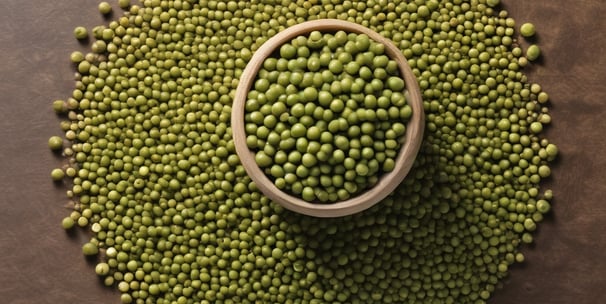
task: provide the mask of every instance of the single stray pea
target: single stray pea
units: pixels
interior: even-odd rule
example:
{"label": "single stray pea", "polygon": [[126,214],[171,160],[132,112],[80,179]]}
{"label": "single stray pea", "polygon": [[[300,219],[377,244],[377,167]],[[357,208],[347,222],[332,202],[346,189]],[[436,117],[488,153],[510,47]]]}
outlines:
{"label": "single stray pea", "polygon": [[62,100],[55,100],[52,105],[53,110],[58,114],[61,114],[66,112],[65,102]]}
{"label": "single stray pea", "polygon": [[79,26],[74,29],[73,33],[76,39],[81,40],[86,39],[88,36],[88,32],[86,28],[82,26]]}
{"label": "single stray pea", "polygon": [[48,145],[51,150],[60,150],[63,146],[63,140],[61,137],[57,136],[51,136],[48,141]]}
{"label": "single stray pea", "polygon": [[525,23],[521,25],[520,29],[520,33],[522,36],[527,38],[535,35],[536,31],[534,24],[530,23]]}
{"label": "single stray pea", "polygon": [[517,253],[515,256],[515,261],[519,263],[520,263],[524,262],[525,258],[525,256],[521,253]]}
{"label": "single stray pea", "polygon": [[51,178],[55,181],[59,181],[63,179],[65,175],[64,171],[63,170],[59,168],[56,168],[51,171]]}
{"label": "single stray pea", "polygon": [[84,56],[82,52],[78,51],[75,51],[70,54],[70,60],[74,63],[78,63],[84,60]]}
{"label": "single stray pea", "polygon": [[529,61],[533,61],[537,60],[540,55],[541,54],[540,49],[537,45],[533,44],[534,45],[529,46],[526,53],[526,56]]}
{"label": "single stray pea", "polygon": [[102,1],[104,2],[99,3],[98,8],[100,13],[106,15],[110,13],[111,13],[112,9],[110,4],[108,2]]}

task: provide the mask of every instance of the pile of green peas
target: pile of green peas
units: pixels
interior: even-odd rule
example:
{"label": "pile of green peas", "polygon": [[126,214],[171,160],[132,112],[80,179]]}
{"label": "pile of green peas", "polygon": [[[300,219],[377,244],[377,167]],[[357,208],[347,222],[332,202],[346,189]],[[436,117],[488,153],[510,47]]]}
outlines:
{"label": "pile of green peas", "polygon": [[[551,120],[547,108],[549,97],[538,84],[529,81],[522,68],[533,64],[517,41],[516,23],[496,0],[318,1],[232,1],[142,0],[139,5],[118,1],[128,11],[107,24],[76,33],[91,33],[91,52],[70,55],[78,74],[72,94],[65,100],[54,101],[52,107],[61,117],[65,141],[49,139],[49,147],[65,155],[66,165],[52,171],[54,180],[69,179],[67,195],[74,210],[62,222],[63,228],[84,227],[94,235],[82,248],[83,254],[99,259],[95,271],[106,285],[118,289],[123,303],[486,303],[510,268],[525,260],[521,245],[531,243],[538,224],[551,209],[552,191],[541,189],[541,182],[548,177],[559,149],[541,135]],[[426,120],[425,137],[415,164],[401,186],[381,202],[366,211],[342,218],[322,219],[291,213],[262,195],[243,169],[235,152],[229,122],[232,100],[241,74],[251,56],[265,41],[288,26],[319,18],[336,18],[364,25],[393,41],[407,58],[422,90]]]}
{"label": "pile of green peas", "polygon": [[278,188],[300,197],[305,201],[321,203],[343,201],[375,185],[383,173],[392,172],[395,166],[395,159],[403,142],[407,122],[412,114],[412,108],[406,101],[404,80],[400,77],[398,64],[384,53],[384,45],[374,41],[366,35],[338,31],[333,34],[314,31],[307,35],[299,36],[281,46],[276,57],[269,57],[265,59],[246,101],[245,127],[248,147],[254,151],[256,162],[273,181]]}

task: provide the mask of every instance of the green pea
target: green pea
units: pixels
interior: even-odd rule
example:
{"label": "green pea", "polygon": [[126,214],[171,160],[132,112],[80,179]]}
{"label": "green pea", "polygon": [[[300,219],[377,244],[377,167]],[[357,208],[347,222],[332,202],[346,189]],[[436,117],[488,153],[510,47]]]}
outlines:
{"label": "green pea", "polygon": [[87,38],[88,36],[88,32],[86,28],[82,26],[79,26],[75,28],[73,32],[75,38],[79,40],[82,40]]}
{"label": "green pea", "polygon": [[405,87],[404,81],[401,78],[393,76],[387,79],[387,86],[390,90],[397,91],[402,91]]}
{"label": "green pea", "polygon": [[97,245],[93,243],[89,242],[86,242],[82,247],[82,251],[85,256],[92,256],[97,255],[99,251]]}
{"label": "green pea", "polygon": [[120,296],[121,303],[125,304],[129,304],[133,302],[132,296],[130,294],[124,293]]}
{"label": "green pea", "polygon": [[537,101],[542,104],[546,103],[549,99],[549,95],[545,92],[540,92],[537,97]]}
{"label": "green pea", "polygon": [[307,128],[301,123],[297,123],[292,126],[290,133],[294,138],[305,136],[307,132]]}
{"label": "green pea", "polygon": [[350,75],[357,75],[359,72],[360,67],[358,63],[354,61],[349,61],[344,67],[344,71]]}
{"label": "green pea", "polygon": [[538,59],[541,54],[540,48],[537,45],[533,44],[534,45],[529,46],[526,53],[526,58],[531,61],[534,61]]}
{"label": "green pea", "polygon": [[355,168],[356,173],[361,176],[366,176],[369,174],[369,170],[368,166],[362,163],[360,163],[356,165]]}
{"label": "green pea", "polygon": [[98,6],[99,12],[104,15],[110,14],[112,10],[111,6],[108,2],[102,1],[104,2],[100,2]]}
{"label": "green pea", "polygon": [[328,67],[329,71],[333,74],[339,74],[344,71],[344,66],[342,62],[338,60],[334,59],[329,62]]}
{"label": "green pea", "polygon": [[119,7],[123,9],[125,9],[129,8],[131,4],[130,1],[131,0],[119,0],[118,3]]}
{"label": "green pea", "polygon": [[63,148],[63,140],[61,137],[57,136],[51,136],[48,141],[48,145],[51,150],[59,150]]}
{"label": "green pea", "polygon": [[301,159],[301,163],[306,167],[312,167],[316,165],[317,164],[317,160],[315,156],[309,153],[304,153]]}
{"label": "green pea", "polygon": [[67,112],[67,109],[65,105],[65,101],[61,100],[55,100],[52,105],[53,110],[58,114],[62,114]]}
{"label": "green pea", "polygon": [[487,0],[486,4],[487,3],[490,7],[495,7],[499,5],[500,4],[500,0]]}
{"label": "green pea", "polygon": [[316,197],[315,196],[314,191],[312,187],[304,187],[302,191],[301,196],[304,200],[309,201],[314,201]]}
{"label": "green pea", "polygon": [[551,208],[551,207],[550,203],[546,200],[541,199],[543,200],[537,200],[537,210],[542,213],[544,214],[549,212]]}
{"label": "green pea", "polygon": [[305,101],[312,102],[317,100],[318,96],[318,91],[313,87],[308,87],[303,90],[303,100]]}
{"label": "green pea", "polygon": [[537,121],[530,124],[530,130],[534,133],[539,133],[543,130],[543,126],[542,123]]}
{"label": "green pea", "polygon": [[531,37],[535,35],[536,30],[534,24],[530,23],[525,23],[520,26],[520,34],[524,37]]}
{"label": "green pea", "polygon": [[84,60],[84,55],[79,51],[75,51],[70,54],[70,60],[74,63],[78,63]]}
{"label": "green pea", "polygon": [[107,263],[101,262],[102,263],[98,263],[95,268],[95,272],[100,276],[104,276],[108,274],[110,269],[109,265]]}
{"label": "green pea", "polygon": [[543,165],[538,168],[538,174],[543,178],[549,177],[551,174],[551,170],[548,166],[544,165]]}
{"label": "green pea", "polygon": [[534,221],[532,219],[528,218],[526,220],[525,218],[524,225],[525,229],[529,231],[534,231],[536,229],[536,225]]}
{"label": "green pea", "polygon": [[255,160],[258,165],[262,167],[267,167],[271,165],[272,164],[272,160],[270,156],[269,156],[265,153],[262,151],[258,151],[255,156]]}
{"label": "green pea", "polygon": [[75,221],[70,217],[65,217],[62,221],[62,226],[65,230],[69,230],[70,229],[75,225]]}
{"label": "green pea", "polygon": [[61,169],[60,168],[56,168],[51,171],[51,178],[55,181],[61,181],[65,176],[65,172]]}

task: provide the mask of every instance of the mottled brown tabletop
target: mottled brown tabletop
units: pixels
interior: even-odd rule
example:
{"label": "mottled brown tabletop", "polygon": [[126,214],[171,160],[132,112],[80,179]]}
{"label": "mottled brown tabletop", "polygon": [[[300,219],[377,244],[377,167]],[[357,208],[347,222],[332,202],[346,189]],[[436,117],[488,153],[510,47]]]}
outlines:
{"label": "mottled brown tabletop", "polygon": [[[118,292],[103,286],[93,271],[93,266],[81,256],[81,245],[87,237],[82,233],[66,234],[60,226],[61,219],[67,215],[65,188],[55,185],[49,177],[50,169],[61,165],[62,159],[47,149],[47,140],[51,135],[60,134],[59,119],[54,114],[49,103],[69,95],[73,87],[73,71],[68,54],[75,49],[87,50],[73,38],[72,30],[79,25],[91,27],[105,22],[97,9],[98,1],[84,0],[39,1],[1,0],[0,5],[0,230],[0,303],[119,303]],[[559,146],[561,153],[546,187],[553,187],[556,196],[552,212],[535,233],[535,244],[522,248],[527,258],[524,264],[515,266],[489,303],[586,304],[606,303],[606,200],[606,134],[606,3],[602,0],[532,0],[502,0],[504,6],[518,23],[532,21],[538,29],[538,40],[544,55],[543,60],[527,70],[531,80],[538,81],[551,97],[551,113],[554,122],[545,135]]]}

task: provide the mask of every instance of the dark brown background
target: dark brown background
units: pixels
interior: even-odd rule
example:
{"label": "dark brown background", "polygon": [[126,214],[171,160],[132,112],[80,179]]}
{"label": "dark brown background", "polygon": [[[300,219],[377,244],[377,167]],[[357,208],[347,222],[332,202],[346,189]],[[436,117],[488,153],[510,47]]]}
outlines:
{"label": "dark brown background", "polygon": [[[0,303],[119,303],[118,293],[102,286],[81,254],[80,246],[86,238],[82,233],[70,237],[60,227],[60,220],[70,212],[63,207],[66,201],[65,188],[54,186],[49,177],[50,169],[62,165],[62,160],[47,149],[47,138],[60,133],[59,123],[50,106],[52,100],[66,98],[73,87],[73,70],[68,58],[70,51],[77,49],[86,50],[73,38],[72,29],[79,25],[92,27],[104,21],[96,9],[98,1],[70,0],[55,1],[39,0],[0,0],[0,170]],[[606,3],[602,0],[502,0],[505,7],[519,24],[530,21],[538,27],[538,41],[545,55],[542,63],[536,64],[529,70],[530,78],[539,82],[552,98],[551,112],[554,122],[546,134],[562,150],[549,184],[556,192],[553,212],[536,233],[535,244],[523,249],[527,257],[526,264],[514,267],[504,285],[491,300],[490,304],[528,303],[569,304],[606,303],[606,258],[605,254],[606,208],[605,142],[606,120],[606,35]]]}

